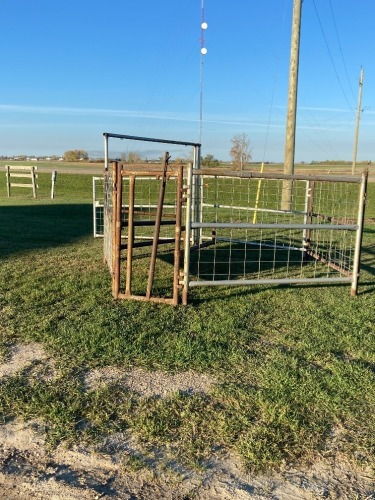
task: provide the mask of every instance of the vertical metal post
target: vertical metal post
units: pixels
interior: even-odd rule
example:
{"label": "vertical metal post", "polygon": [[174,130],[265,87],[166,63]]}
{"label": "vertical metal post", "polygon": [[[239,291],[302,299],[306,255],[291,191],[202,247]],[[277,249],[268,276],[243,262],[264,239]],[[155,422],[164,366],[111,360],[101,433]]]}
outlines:
{"label": "vertical metal post", "polygon": [[126,278],[125,295],[131,295],[132,275],[132,261],[133,255],[134,233],[134,209],[135,187],[135,176],[131,175],[129,178],[128,217],[128,226],[127,249],[126,274]]}
{"label": "vertical metal post", "polygon": [[[203,217],[202,208],[202,200],[201,191],[202,183],[201,176],[193,176],[193,188],[192,192],[193,202],[193,211],[192,218],[194,222],[202,222],[202,215]],[[197,170],[200,170],[201,162],[201,149],[200,145],[194,147],[194,165]],[[194,229],[193,240],[193,245],[199,245],[201,239],[202,229]]]}
{"label": "vertical metal post", "polygon": [[164,157],[163,168],[163,172],[159,192],[159,196],[157,208],[155,226],[152,249],[151,252],[150,264],[148,281],[146,293],[146,298],[150,299],[151,295],[156,263],[156,259],[158,247],[160,232],[161,221],[163,208],[167,174],[167,170],[169,155],[167,151]]}
{"label": "vertical metal post", "polygon": [[181,226],[182,204],[183,175],[183,166],[179,165],[177,173],[176,212],[175,237],[174,262],[173,296],[173,304],[178,306],[179,298],[179,278],[180,264],[181,242]]}
{"label": "vertical metal post", "polygon": [[358,212],[356,237],[354,257],[352,278],[351,293],[352,296],[356,296],[358,292],[358,284],[360,269],[360,264],[362,243],[364,222],[365,206],[366,205],[367,187],[368,173],[362,173],[362,181],[360,186],[360,190]]}
{"label": "vertical metal post", "polygon": [[93,199],[93,233],[94,239],[96,236],[96,188],[95,177],[93,177],[92,180]]}
{"label": "vertical metal post", "polygon": [[186,196],[186,206],[185,229],[185,237],[184,258],[183,281],[182,304],[187,305],[188,303],[189,284],[190,276],[189,270],[190,266],[190,256],[191,234],[192,210],[192,193],[193,171],[193,165],[189,163],[188,167],[187,178],[187,184],[185,196]]}
{"label": "vertical metal post", "polygon": [[104,134],[104,165],[105,171],[108,171],[108,138],[107,134]]}
{"label": "vertical metal post", "polygon": [[112,221],[113,233],[112,262],[112,293],[114,298],[118,297],[120,289],[120,270],[121,248],[121,221],[122,199],[122,186],[121,167],[118,162],[113,162],[112,167],[112,193],[113,217]]}
{"label": "vertical metal post", "polygon": [[[199,218],[199,222],[202,223],[203,221],[203,213],[204,191],[204,186],[203,177],[199,176],[196,176],[200,178],[199,179],[200,186],[199,193],[198,208]],[[198,241],[201,246],[203,239],[203,229],[201,228],[199,229],[198,240]],[[199,146],[199,167],[200,169],[201,150],[201,146]]]}
{"label": "vertical metal post", "polygon": [[[191,206],[191,219],[192,221],[196,221],[196,202],[195,204],[196,196],[196,179],[195,179],[193,174],[192,173],[191,182],[192,180],[191,186],[191,190],[190,194],[192,203]],[[196,148],[194,147],[193,153],[193,157],[192,172],[197,168],[197,159]],[[190,244],[195,246],[195,242],[196,238],[195,239],[196,230],[192,231],[191,230],[190,237],[191,235],[191,240]]]}

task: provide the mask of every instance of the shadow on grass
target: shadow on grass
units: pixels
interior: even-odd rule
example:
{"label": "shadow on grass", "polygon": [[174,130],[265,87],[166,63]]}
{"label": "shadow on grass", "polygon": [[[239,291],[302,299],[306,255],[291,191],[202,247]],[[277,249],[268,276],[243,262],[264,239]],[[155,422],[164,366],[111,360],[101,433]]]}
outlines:
{"label": "shadow on grass", "polygon": [[[192,252],[190,266],[191,275],[192,279],[206,279],[213,282],[228,279],[239,280],[238,286],[230,287],[225,291],[225,297],[233,297],[249,293],[257,293],[269,286],[280,289],[293,287],[301,289],[310,288],[324,288],[346,287],[350,292],[350,283],[319,283],[269,284],[254,284],[246,292],[239,279],[259,279],[259,274],[264,278],[283,278],[288,277],[300,278],[302,272],[304,277],[313,277],[319,267],[321,273],[326,272],[326,265],[318,262],[311,258],[303,259],[303,254],[298,251],[283,249],[260,249],[256,247],[250,248],[243,244],[237,243],[230,246],[226,244],[204,248],[199,252]],[[160,269],[160,264],[163,269],[156,273],[153,291],[154,296],[166,297],[171,296],[173,273],[173,248],[158,253],[156,270]],[[374,246],[364,246],[362,256],[362,270],[371,276],[362,274],[359,283],[359,295],[369,293],[369,286],[371,291],[374,284],[371,279],[375,272],[373,265]],[[149,251],[143,250],[134,258],[137,263],[137,273],[139,288],[138,294],[144,295],[147,283],[149,262]],[[204,298],[199,298],[199,293],[191,293],[191,299],[192,303],[206,302],[210,300],[210,294],[204,293]],[[367,291],[362,287],[366,285]]]}
{"label": "shadow on grass", "polygon": [[0,242],[0,256],[5,257],[24,251],[49,248],[73,242],[92,233],[92,206],[88,204],[61,204],[59,205],[48,205],[6,206],[0,207],[0,232],[2,236]]}
{"label": "shadow on grass", "polygon": [[[313,277],[319,267],[323,273],[327,268],[325,264],[316,261],[312,258],[304,260],[301,252],[282,249],[266,249],[259,252],[258,248],[252,252],[242,245],[238,244],[230,247],[221,246],[221,249],[209,247],[200,253],[191,253],[191,275],[200,278],[214,281],[219,280],[244,278],[245,279],[257,279],[258,273],[265,278],[299,278],[301,271],[305,277]],[[254,285],[246,292],[240,282],[232,291],[225,290],[225,297],[234,297],[240,295],[258,293],[266,287],[277,289],[289,288],[302,289],[346,287],[350,293],[350,283],[323,283],[319,282],[315,283],[276,284],[264,284]],[[360,277],[358,295],[363,295],[374,291],[372,278],[375,274],[375,267],[374,262],[375,246],[363,246],[361,269],[366,272],[367,276],[362,273]],[[202,300],[194,296],[193,302],[199,302]],[[202,301],[210,300],[206,294]],[[257,258],[251,260],[251,253]]]}

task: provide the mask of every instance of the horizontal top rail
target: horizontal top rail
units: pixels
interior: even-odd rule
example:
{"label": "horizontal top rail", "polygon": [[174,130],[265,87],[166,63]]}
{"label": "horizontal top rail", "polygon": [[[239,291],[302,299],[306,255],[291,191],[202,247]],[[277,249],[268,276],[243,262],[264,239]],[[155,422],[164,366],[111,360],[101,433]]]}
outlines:
{"label": "horizontal top rail", "polygon": [[333,230],[352,230],[354,231],[358,229],[358,225],[338,224],[298,224],[262,223],[229,223],[210,222],[200,223],[194,222],[190,225],[193,229],[204,228],[217,228],[244,229],[310,229]]}
{"label": "horizontal top rail", "polygon": [[[150,178],[158,177],[163,175],[163,169],[159,167],[159,168],[150,169],[146,170],[142,169],[142,167],[138,168],[136,167],[131,169],[125,169],[121,170],[121,175],[124,176],[145,177]],[[167,170],[166,175],[168,177],[178,177],[178,170],[173,168]]]}
{"label": "horizontal top rail", "polygon": [[350,282],[352,278],[350,277],[333,277],[311,278],[278,278],[248,279],[226,280],[191,280],[189,283],[189,287],[216,286],[242,286],[251,285],[268,284],[272,285],[277,284],[299,284],[336,283],[343,283]]}
{"label": "horizontal top rail", "polygon": [[8,168],[16,171],[19,170],[29,170],[27,171],[33,170],[31,169],[37,170],[37,166],[31,165],[33,166],[27,166],[5,165],[5,169],[9,169]]}
{"label": "horizontal top rail", "polygon": [[38,174],[28,173],[15,173],[11,172],[9,173],[10,177],[15,178],[33,178],[33,176],[38,177]]}
{"label": "horizontal top rail", "polygon": [[318,181],[353,183],[361,183],[363,177],[368,174],[364,174],[361,176],[350,176],[328,175],[291,174],[269,173],[259,173],[250,171],[242,172],[209,168],[204,169],[194,170],[193,175],[198,176],[225,177],[233,177],[247,179],[253,178],[254,179],[291,180]]}
{"label": "horizontal top rail", "polygon": [[104,131],[103,136],[108,138],[112,137],[113,138],[126,139],[131,140],[151,142],[180,145],[200,147],[201,145],[200,143],[188,142],[184,141],[180,141],[165,139],[151,138],[135,136],[119,134],[109,133],[105,132]]}

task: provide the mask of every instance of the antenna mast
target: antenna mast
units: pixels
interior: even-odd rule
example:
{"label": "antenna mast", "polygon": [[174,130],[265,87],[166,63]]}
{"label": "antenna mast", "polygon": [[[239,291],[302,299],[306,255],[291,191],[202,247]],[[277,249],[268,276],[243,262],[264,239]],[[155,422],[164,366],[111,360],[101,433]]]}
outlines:
{"label": "antenna mast", "polygon": [[207,49],[204,46],[204,32],[208,26],[204,19],[204,0],[201,0],[201,25],[200,48],[200,52],[201,56],[200,61],[200,99],[199,122],[199,144],[203,143],[202,142],[202,132],[203,110],[203,77],[204,57],[207,53]]}

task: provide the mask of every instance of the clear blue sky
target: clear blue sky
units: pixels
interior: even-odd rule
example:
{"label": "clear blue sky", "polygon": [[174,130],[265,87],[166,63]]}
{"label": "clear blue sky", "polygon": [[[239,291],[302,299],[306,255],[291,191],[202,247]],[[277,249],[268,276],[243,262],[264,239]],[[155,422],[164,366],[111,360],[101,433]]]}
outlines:
{"label": "clear blue sky", "polygon": [[[101,153],[103,149],[102,132],[108,132],[198,142],[199,136],[201,0],[54,0],[2,0],[0,7],[1,24],[0,77],[0,154],[61,154],[68,149],[81,149]],[[254,161],[284,161],[285,125],[293,0],[205,0],[205,45],[209,53],[204,57],[202,154],[212,154],[219,159],[229,160],[230,141],[235,134],[246,133],[250,139]],[[296,147],[296,160],[352,159],[359,76],[362,65],[365,72],[358,154],[358,160],[374,159],[375,75],[374,42],[375,0],[303,0]],[[151,145],[111,141],[111,152],[132,151],[144,146],[144,156],[152,156],[156,152]]]}

